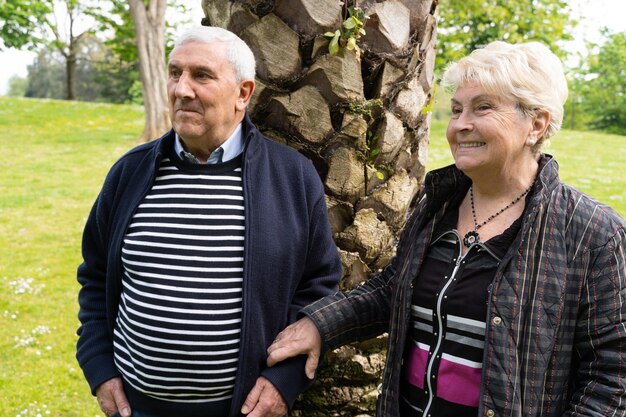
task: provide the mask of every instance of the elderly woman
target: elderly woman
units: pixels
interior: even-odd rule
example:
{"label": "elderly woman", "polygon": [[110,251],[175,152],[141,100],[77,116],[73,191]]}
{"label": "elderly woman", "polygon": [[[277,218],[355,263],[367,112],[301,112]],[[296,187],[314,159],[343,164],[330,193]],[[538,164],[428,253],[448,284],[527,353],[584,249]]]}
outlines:
{"label": "elderly woman", "polygon": [[443,82],[453,93],[447,136],[455,165],[429,173],[422,193],[402,235],[395,260],[379,274],[351,292],[329,296],[303,310],[305,317],[283,331],[269,349],[268,365],[297,354],[308,354],[307,375],[312,378],[320,352],[389,331],[389,349],[377,411],[378,416],[470,417],[485,416],[626,416],[626,223],[615,211],[559,181],[557,161],[540,151],[544,143],[560,129],[568,90],[560,60],[538,42],[514,45],[496,41],[447,67]]}

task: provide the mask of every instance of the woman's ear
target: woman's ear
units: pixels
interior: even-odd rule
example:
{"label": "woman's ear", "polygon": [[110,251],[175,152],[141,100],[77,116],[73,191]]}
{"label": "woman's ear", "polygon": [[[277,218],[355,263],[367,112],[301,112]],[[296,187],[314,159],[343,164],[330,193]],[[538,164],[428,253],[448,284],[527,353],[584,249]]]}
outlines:
{"label": "woman's ear", "polygon": [[533,116],[532,124],[527,141],[528,145],[533,146],[544,136],[549,124],[550,120],[550,113],[546,110],[537,110]]}
{"label": "woman's ear", "polygon": [[255,88],[255,80],[245,80],[240,83],[239,89],[240,87],[239,96],[236,103],[236,109],[239,111],[245,111],[246,108],[254,92]]}

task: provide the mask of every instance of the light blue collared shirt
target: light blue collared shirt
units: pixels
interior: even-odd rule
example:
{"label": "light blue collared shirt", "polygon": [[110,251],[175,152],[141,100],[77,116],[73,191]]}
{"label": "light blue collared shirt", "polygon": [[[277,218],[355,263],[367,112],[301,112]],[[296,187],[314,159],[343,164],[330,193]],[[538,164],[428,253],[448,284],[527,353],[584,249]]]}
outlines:
{"label": "light blue collared shirt", "polygon": [[[235,158],[243,152],[244,144],[242,129],[242,123],[239,123],[230,137],[219,147],[212,152],[207,161],[207,164],[213,164],[226,162]],[[175,151],[183,160],[199,162],[197,158],[188,152],[183,148],[181,140],[177,133],[175,136]]]}

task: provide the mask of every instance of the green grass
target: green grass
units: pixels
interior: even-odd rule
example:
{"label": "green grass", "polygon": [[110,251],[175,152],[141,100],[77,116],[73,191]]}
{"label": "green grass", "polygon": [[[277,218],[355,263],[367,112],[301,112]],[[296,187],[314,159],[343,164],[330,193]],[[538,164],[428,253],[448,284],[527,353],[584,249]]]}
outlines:
{"label": "green grass", "polygon": [[[3,158],[0,162],[0,317],[1,323],[0,343],[0,416],[91,417],[102,414],[90,393],[74,357],[78,288],[74,272],[80,261],[80,243],[83,225],[105,175],[112,163],[134,144],[143,126],[142,109],[138,107],[36,100],[0,98],[0,143]],[[564,180],[617,208],[622,215],[626,214],[624,165],[626,137],[565,131],[554,140],[553,152],[560,162]],[[442,122],[433,122],[429,169],[450,163]]]}
{"label": "green grass", "polygon": [[56,416],[61,417],[101,415],[74,358],[78,286],[74,273],[80,260],[80,241],[84,222],[109,167],[119,156],[133,145],[143,126],[142,109],[138,107],[36,100],[0,98],[0,144],[3,157],[0,161],[0,317],[2,324],[0,344],[0,416],[14,417]]}
{"label": "green grass", "polygon": [[[547,153],[552,154],[558,162],[560,179],[596,199],[613,207],[622,217],[626,217],[626,150],[626,137],[595,132],[583,132],[564,129],[552,138],[550,145],[543,150]],[[431,170],[451,164],[453,160],[450,154],[445,134],[447,122],[439,120],[434,120],[431,125],[431,131],[428,155],[427,169]]]}

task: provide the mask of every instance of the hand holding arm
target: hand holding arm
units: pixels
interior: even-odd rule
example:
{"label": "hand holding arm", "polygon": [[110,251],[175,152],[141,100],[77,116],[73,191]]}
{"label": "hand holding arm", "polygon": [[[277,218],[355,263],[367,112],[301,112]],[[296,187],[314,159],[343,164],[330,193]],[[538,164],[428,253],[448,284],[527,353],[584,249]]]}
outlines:
{"label": "hand holding arm", "polygon": [[306,374],[309,379],[313,379],[318,365],[322,345],[320,333],[311,319],[305,317],[290,325],[280,332],[274,341],[267,350],[268,354],[267,363],[270,367],[288,358],[306,354],[307,358],[305,369]]}
{"label": "hand holding arm", "polygon": [[99,386],[96,390],[96,394],[99,406],[106,416],[110,416],[118,412],[124,417],[131,417],[131,409],[123,389],[122,381],[120,377],[116,377],[108,380]]}
{"label": "hand holding arm", "polygon": [[278,390],[274,387],[270,381],[263,377],[259,377],[254,386],[248,395],[241,410],[241,414],[246,414],[250,417],[281,417],[286,415],[288,411],[287,405]]}

